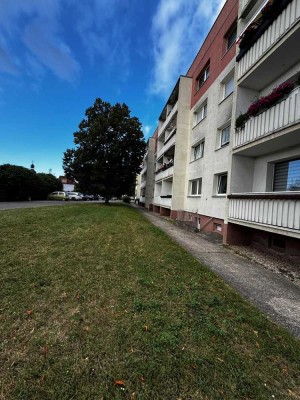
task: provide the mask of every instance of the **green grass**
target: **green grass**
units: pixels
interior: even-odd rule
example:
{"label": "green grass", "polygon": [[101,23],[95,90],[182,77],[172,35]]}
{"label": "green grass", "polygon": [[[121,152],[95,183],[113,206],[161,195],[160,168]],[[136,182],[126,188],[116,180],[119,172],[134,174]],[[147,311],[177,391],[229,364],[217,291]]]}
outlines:
{"label": "green grass", "polygon": [[[300,399],[300,343],[285,331],[274,324],[159,230],[146,221],[136,210],[124,205],[106,206],[91,204],[0,212],[0,399],[46,400],[141,399],[181,400],[200,399]],[[115,384],[116,380],[124,381],[124,386]]]}

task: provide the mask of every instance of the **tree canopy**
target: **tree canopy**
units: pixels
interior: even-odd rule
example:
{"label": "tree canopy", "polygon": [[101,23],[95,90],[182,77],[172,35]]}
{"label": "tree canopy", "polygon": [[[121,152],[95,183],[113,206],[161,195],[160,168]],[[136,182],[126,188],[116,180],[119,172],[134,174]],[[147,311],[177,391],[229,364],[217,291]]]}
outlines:
{"label": "tree canopy", "polygon": [[62,186],[61,182],[53,174],[37,173],[24,167],[8,164],[0,165],[0,201],[19,201],[32,199],[33,200],[42,200],[46,199],[49,193],[56,190],[60,190]]}
{"label": "tree canopy", "polygon": [[75,148],[66,150],[63,159],[63,167],[66,175],[73,178],[79,183],[79,187],[81,191],[93,194],[100,194],[105,197],[107,201],[114,196],[120,197],[125,194],[132,195],[134,192],[136,174],[140,172],[141,164],[145,150],[145,143],[140,123],[137,117],[131,117],[129,109],[126,104],[118,104],[112,105],[97,98],[93,106],[88,108],[85,113],[86,118],[79,123],[79,130],[74,133],[74,138]]}

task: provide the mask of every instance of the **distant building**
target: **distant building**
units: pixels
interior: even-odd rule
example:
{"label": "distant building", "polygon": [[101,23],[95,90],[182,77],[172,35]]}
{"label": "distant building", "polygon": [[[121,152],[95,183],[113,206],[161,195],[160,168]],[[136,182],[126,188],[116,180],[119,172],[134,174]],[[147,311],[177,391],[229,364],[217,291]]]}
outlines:
{"label": "distant building", "polygon": [[63,176],[60,176],[59,179],[61,182],[63,186],[63,190],[66,191],[74,191],[75,186],[75,182],[74,179]]}

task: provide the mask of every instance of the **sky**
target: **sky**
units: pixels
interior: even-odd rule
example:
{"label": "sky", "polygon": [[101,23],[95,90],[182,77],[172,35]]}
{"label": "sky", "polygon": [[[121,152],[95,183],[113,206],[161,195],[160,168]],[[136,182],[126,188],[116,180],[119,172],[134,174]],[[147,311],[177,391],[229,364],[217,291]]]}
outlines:
{"label": "sky", "polygon": [[29,168],[33,161],[37,172],[50,172],[57,176],[63,175],[62,162],[64,150],[74,147],[73,134],[84,117],[85,110],[92,105],[97,97],[112,104],[125,102],[131,111],[131,115],[139,118],[146,139],[153,134],[158,122],[158,118],[179,76],[186,73],[223,4],[223,0],[12,0],[0,0],[0,165],[8,163]]}

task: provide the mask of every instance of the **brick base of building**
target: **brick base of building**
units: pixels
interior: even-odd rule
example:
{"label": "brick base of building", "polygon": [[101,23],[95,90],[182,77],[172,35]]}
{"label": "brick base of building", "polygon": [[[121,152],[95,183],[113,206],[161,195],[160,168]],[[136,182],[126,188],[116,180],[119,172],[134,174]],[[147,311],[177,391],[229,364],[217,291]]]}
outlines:
{"label": "brick base of building", "polygon": [[300,264],[300,240],[294,238],[265,231],[242,226],[240,225],[228,223],[229,224],[224,225],[224,244],[235,245],[244,245],[248,246],[250,245],[262,251],[289,259]]}

